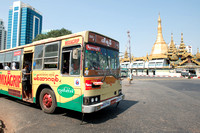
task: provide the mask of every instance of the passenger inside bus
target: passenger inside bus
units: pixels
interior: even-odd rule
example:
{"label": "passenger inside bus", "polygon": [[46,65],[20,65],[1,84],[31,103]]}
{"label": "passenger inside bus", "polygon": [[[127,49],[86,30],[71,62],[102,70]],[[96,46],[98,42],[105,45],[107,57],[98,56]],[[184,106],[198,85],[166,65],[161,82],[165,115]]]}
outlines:
{"label": "passenger inside bus", "polygon": [[69,52],[65,52],[64,54],[63,52],[63,63],[62,70],[62,74],[64,74],[68,75],[69,73],[69,58],[70,60],[69,56],[70,58],[70,53]]}
{"label": "passenger inside bus", "polygon": [[19,69],[19,62],[13,62],[11,66],[12,70],[16,70]]}
{"label": "passenger inside bus", "polygon": [[65,60],[63,64],[63,74],[69,74],[69,60]]}
{"label": "passenger inside bus", "polygon": [[10,69],[11,63],[6,63],[6,66],[3,68],[6,70],[12,70]]}
{"label": "passenger inside bus", "polygon": [[25,64],[28,64],[29,66],[28,68],[31,72],[32,61],[32,57],[31,56],[27,56],[23,59],[25,60]]}

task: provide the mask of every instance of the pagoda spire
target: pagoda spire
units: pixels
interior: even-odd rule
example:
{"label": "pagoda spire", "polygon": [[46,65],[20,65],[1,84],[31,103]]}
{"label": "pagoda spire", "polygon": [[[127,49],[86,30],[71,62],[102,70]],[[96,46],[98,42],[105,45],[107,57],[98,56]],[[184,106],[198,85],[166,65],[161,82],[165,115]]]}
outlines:
{"label": "pagoda spire", "polygon": [[168,54],[169,59],[175,61],[173,60],[178,60],[178,56],[176,54],[177,50],[173,40],[173,33],[171,33],[171,38],[170,47],[169,45],[167,56]]}
{"label": "pagoda spire", "polygon": [[175,47],[174,41],[173,38],[173,33],[171,33],[171,41],[170,46]]}
{"label": "pagoda spire", "polygon": [[158,26],[157,33],[158,31],[156,43],[158,44],[159,43],[165,43],[164,38],[163,40],[162,30],[161,21],[160,12],[159,15],[158,22]]}
{"label": "pagoda spire", "polygon": [[168,47],[166,43],[163,38],[162,32],[161,19],[160,14],[159,12],[158,22],[157,37],[156,41],[153,46],[151,54],[153,57],[154,55],[158,57],[158,56],[162,56],[166,54],[168,49]]}
{"label": "pagoda spire", "polygon": [[181,43],[185,43],[183,41],[183,33],[181,33]]}
{"label": "pagoda spire", "polygon": [[179,48],[180,49],[185,49],[186,48],[185,44],[183,40],[183,33],[181,33],[181,42]]}
{"label": "pagoda spire", "polygon": [[199,59],[200,59],[199,47],[198,49],[197,47],[197,51],[196,58]]}
{"label": "pagoda spire", "polygon": [[171,40],[170,45],[168,51],[174,52],[175,49],[176,51],[176,47],[174,43],[173,37],[173,33],[171,33]]}
{"label": "pagoda spire", "polygon": [[127,47],[125,50],[124,58],[128,58],[128,56]]}
{"label": "pagoda spire", "polygon": [[185,54],[187,52],[186,47],[183,40],[183,33],[181,33],[181,41],[178,51],[178,55],[180,56],[184,56],[184,52]]}

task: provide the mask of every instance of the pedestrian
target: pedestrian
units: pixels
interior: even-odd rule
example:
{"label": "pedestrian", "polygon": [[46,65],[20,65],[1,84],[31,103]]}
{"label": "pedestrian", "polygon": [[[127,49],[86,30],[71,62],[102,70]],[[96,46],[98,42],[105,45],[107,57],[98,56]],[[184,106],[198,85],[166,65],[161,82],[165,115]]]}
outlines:
{"label": "pedestrian", "polygon": [[29,98],[31,98],[30,93],[30,88],[31,90],[30,83],[30,74],[29,65],[27,64],[25,64],[25,66],[23,70],[22,71],[22,84],[24,97],[27,101]]}

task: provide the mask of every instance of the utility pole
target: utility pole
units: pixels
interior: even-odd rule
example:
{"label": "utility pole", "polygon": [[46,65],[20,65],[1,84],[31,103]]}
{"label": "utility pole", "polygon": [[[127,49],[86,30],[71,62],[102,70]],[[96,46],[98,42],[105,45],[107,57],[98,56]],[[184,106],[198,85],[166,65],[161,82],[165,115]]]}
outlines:
{"label": "utility pole", "polygon": [[130,73],[129,77],[130,81],[129,79],[129,84],[131,84],[132,77],[131,68],[131,46],[130,39],[131,39],[130,35],[130,31],[129,30],[127,31],[128,37],[128,42],[129,52],[129,56],[130,62],[129,67]]}

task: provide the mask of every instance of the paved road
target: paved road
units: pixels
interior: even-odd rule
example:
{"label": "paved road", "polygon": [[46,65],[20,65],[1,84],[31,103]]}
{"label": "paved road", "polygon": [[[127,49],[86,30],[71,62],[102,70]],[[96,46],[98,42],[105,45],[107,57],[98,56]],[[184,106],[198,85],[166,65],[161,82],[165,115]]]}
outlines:
{"label": "paved road", "polygon": [[121,102],[117,109],[114,105],[98,112],[91,114],[87,114],[85,117],[85,123],[80,126],[81,117],[81,113],[63,109],[59,109],[56,114],[46,114],[41,111],[41,109],[34,105],[25,103],[21,101],[1,95],[0,98],[0,119],[4,120],[7,127],[11,132],[22,133],[26,132],[30,133],[37,132],[58,132],[84,132],[88,133],[99,132],[123,132],[131,133],[129,132],[144,133],[142,132],[151,133],[172,132],[189,133],[187,132],[196,133],[200,133],[200,79],[195,80],[168,78],[160,78],[152,80],[151,78],[136,79],[136,77],[130,86],[127,80],[123,80],[123,92],[126,96],[125,100]]}

